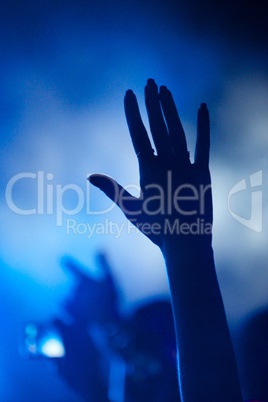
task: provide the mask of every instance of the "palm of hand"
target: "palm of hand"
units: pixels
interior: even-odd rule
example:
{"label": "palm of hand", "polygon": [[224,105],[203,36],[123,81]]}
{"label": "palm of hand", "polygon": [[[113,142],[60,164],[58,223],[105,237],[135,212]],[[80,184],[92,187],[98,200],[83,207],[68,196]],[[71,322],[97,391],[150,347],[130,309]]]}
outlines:
{"label": "palm of hand", "polygon": [[212,204],[210,175],[208,166],[209,152],[209,115],[206,107],[203,103],[198,111],[197,128],[197,137],[195,161],[192,165],[189,159],[185,135],[170,91],[165,87],[161,87],[159,92],[153,80],[149,80],[145,89],[145,98],[150,127],[157,152],[155,156],[140,115],[136,98],[132,91],[127,91],[125,98],[125,111],[128,125],[134,148],[138,157],[140,174],[140,184],[141,192],[139,198],[133,197],[114,180],[102,175],[94,175],[89,178],[92,183],[101,189],[118,205],[129,220],[142,232],[156,244],[161,247],[164,236],[180,234],[193,234],[193,227],[197,235],[207,224],[207,234],[211,234],[212,216]]}
{"label": "palm of hand", "polygon": [[200,231],[204,232],[205,226],[210,235],[212,224],[212,204],[210,175],[208,169],[199,169],[195,164],[191,164],[189,160],[182,165],[175,160],[166,163],[157,156],[153,155],[140,163],[140,184],[141,192],[139,198],[132,197],[124,191],[120,194],[121,199],[118,203],[121,209],[129,220],[142,232],[160,247],[163,236],[167,236],[171,234],[201,234]]}

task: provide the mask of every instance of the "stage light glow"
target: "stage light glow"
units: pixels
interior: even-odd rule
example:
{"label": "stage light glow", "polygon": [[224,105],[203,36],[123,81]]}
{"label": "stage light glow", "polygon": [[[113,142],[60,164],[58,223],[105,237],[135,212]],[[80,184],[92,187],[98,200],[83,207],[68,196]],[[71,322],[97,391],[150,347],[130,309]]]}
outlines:
{"label": "stage light glow", "polygon": [[51,336],[47,335],[47,336],[43,341],[41,345],[41,353],[50,358],[60,358],[64,356],[65,354],[65,349],[61,339],[52,335]]}

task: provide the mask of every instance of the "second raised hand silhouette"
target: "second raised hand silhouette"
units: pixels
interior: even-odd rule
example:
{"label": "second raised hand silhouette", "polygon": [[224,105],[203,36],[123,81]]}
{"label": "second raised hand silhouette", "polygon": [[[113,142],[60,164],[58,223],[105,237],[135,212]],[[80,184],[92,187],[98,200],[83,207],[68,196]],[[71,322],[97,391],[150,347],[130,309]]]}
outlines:
{"label": "second raised hand silhouette", "polygon": [[210,176],[208,165],[209,159],[210,138],[209,129],[209,114],[206,106],[203,102],[198,110],[197,125],[197,139],[194,164],[190,162],[185,135],[171,92],[165,86],[161,86],[159,91],[153,79],[149,79],[145,88],[145,100],[150,127],[157,154],[155,155],[145,128],[141,118],[136,97],[130,89],[126,93],[124,101],[126,118],[135,152],[138,158],[140,174],[140,197],[136,198],[128,193],[122,186],[108,176],[95,174],[89,177],[90,182],[101,189],[112,200],[118,205],[129,220],[142,232],[161,248],[163,247],[163,238],[175,233],[189,234],[193,231],[211,236],[212,222],[212,206]]}

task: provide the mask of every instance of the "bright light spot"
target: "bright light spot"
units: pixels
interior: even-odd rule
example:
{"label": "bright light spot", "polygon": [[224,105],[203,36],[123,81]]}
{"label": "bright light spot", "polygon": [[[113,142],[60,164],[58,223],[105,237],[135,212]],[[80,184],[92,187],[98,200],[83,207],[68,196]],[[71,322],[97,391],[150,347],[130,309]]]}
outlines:
{"label": "bright light spot", "polygon": [[53,357],[56,358],[63,357],[65,354],[65,349],[62,342],[59,338],[55,337],[49,337],[45,339],[44,342],[41,347],[41,351],[45,356],[53,358]]}

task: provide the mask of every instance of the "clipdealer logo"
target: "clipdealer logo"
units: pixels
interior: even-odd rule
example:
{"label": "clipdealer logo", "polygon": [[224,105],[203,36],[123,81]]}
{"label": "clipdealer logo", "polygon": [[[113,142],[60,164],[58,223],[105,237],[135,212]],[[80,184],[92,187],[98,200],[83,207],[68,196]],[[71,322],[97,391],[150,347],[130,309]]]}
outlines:
{"label": "clipdealer logo", "polygon": [[262,181],[263,180],[262,169],[250,175],[249,180],[250,191],[251,197],[251,204],[250,217],[246,218],[238,214],[232,210],[231,205],[231,199],[237,194],[247,190],[248,189],[246,178],[244,178],[234,185],[231,189],[228,194],[228,209],[232,217],[241,224],[246,227],[256,232],[261,232],[263,227],[263,202]]}
{"label": "clipdealer logo", "polygon": [[[90,202],[90,184],[85,179],[85,188],[82,188],[76,184],[69,184],[63,185],[53,183],[54,175],[51,173],[46,173],[42,171],[35,172],[27,172],[19,173],[10,178],[7,184],[5,193],[6,203],[10,210],[19,215],[29,216],[32,215],[56,215],[56,226],[62,226],[66,216],[73,216],[77,215],[85,208],[87,215],[104,215],[116,208],[116,204],[111,201],[107,208],[98,210],[93,210]],[[247,228],[256,232],[261,232],[263,225],[263,204],[262,181],[263,172],[260,170],[249,175],[249,180],[244,178],[234,185],[230,190],[227,197],[228,211],[235,220]],[[186,184],[174,190],[168,187],[168,203],[167,208],[174,207],[180,215],[197,215],[198,211],[202,215],[204,212],[204,196],[209,187],[204,187],[197,189]],[[231,208],[231,201],[237,194],[247,190],[250,186],[251,202],[251,209],[249,218],[240,215]],[[18,196],[19,190],[19,186],[26,184],[25,180],[31,180],[37,199],[36,203],[27,208],[20,205],[20,200]],[[180,195],[181,190],[186,188],[191,191],[191,195],[187,198],[190,202],[195,200],[198,204],[198,210],[185,211],[180,208],[180,199],[185,201],[185,197]],[[66,199],[70,194],[71,191],[77,202],[71,208],[66,206]],[[159,188],[155,184],[155,188],[159,191],[159,200],[163,200],[163,189]],[[137,191],[137,185],[131,184],[127,188]],[[155,215],[157,211],[150,211],[144,210],[145,213]],[[171,173],[170,171],[167,180],[171,182]],[[249,186],[247,186],[247,181],[249,181]],[[150,204],[145,202],[145,206]],[[74,224],[73,219],[70,223]]]}

